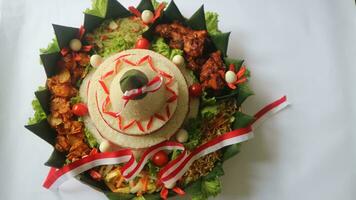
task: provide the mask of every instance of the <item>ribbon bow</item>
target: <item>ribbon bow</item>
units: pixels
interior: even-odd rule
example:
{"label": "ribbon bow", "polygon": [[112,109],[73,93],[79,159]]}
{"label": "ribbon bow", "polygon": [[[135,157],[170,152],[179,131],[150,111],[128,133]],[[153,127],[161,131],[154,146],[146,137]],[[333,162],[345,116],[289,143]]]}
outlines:
{"label": "ribbon bow", "polygon": [[128,101],[133,99],[143,94],[148,93],[152,93],[158,90],[162,85],[163,81],[163,77],[161,76],[156,76],[146,85],[140,88],[129,90],[124,93],[122,98],[127,101],[126,102],[125,104],[127,104]]}

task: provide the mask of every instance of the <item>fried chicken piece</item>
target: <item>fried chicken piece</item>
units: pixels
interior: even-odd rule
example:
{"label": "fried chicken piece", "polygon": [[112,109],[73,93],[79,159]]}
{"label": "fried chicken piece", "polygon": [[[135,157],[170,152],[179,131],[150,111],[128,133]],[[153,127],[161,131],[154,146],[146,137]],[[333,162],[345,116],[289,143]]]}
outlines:
{"label": "fried chicken piece", "polygon": [[65,136],[57,136],[56,138],[56,142],[55,147],[58,151],[63,152],[65,152],[69,150],[70,146],[68,142],[68,141]]}
{"label": "fried chicken piece", "polygon": [[52,99],[50,103],[50,109],[52,114],[58,113],[59,114],[64,114],[68,112],[70,112],[70,105],[69,101],[64,98],[60,97],[56,97]]}
{"label": "fried chicken piece", "polygon": [[[182,25],[177,22],[173,22],[172,24],[163,24],[159,25],[155,28],[155,32],[164,38],[169,40],[169,45],[171,48],[175,48],[184,50],[185,54],[192,60],[202,55],[204,49],[204,45],[208,35],[207,31],[203,30],[196,31]],[[192,68],[197,68],[196,66]]]}
{"label": "fried chicken piece", "polygon": [[204,49],[204,45],[207,38],[207,31],[203,30],[199,31],[195,31],[191,30],[189,33],[183,36],[184,46],[184,51],[188,57],[189,56],[190,56],[194,58],[198,57],[202,55]]}
{"label": "fried chicken piece", "polygon": [[202,69],[200,75],[200,82],[202,82],[202,87],[206,89],[209,88],[214,90],[218,90],[223,88],[225,85],[224,76],[225,70],[220,51],[215,51],[217,52],[212,53],[209,58],[202,67]]}

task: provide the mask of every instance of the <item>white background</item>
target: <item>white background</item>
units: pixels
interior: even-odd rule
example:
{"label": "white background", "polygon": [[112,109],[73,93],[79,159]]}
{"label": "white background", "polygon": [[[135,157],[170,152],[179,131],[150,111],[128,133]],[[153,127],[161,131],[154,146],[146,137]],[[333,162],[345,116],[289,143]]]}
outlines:
{"label": "white background", "polygon": [[[253,140],[245,143],[240,154],[224,164],[226,174],[222,179],[224,192],[215,199],[234,200],[320,200],[349,200],[356,199],[356,139],[355,135],[356,95],[356,9],[355,2],[351,0],[209,0],[204,2],[206,10],[213,10],[220,13],[221,29],[225,31],[232,31],[229,52],[230,56],[245,58],[247,66],[252,70],[251,85],[256,94],[245,103],[244,110],[252,114],[264,105],[282,95],[287,94],[292,106],[270,119],[255,132],[256,136]],[[91,200],[106,199],[103,195],[74,182],[63,185],[59,193],[53,193],[42,188],[41,184],[48,170],[43,164],[51,153],[51,147],[22,127],[33,113],[30,104],[33,97],[33,91],[45,81],[44,69],[39,64],[38,48],[46,46],[54,35],[51,27],[51,23],[80,27],[83,20],[82,10],[90,6],[90,0],[0,0],[0,135],[0,199],[8,200],[21,199],[82,199]],[[176,2],[186,16],[190,16],[204,1],[198,0],[180,0]],[[136,5],[137,1],[122,1],[125,6]]]}

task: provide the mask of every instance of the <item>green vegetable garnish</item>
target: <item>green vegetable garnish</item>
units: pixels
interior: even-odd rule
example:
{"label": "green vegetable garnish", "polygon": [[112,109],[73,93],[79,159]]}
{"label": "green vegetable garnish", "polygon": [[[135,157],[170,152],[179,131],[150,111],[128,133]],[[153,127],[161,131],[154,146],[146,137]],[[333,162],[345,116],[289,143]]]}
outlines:
{"label": "green vegetable garnish", "polygon": [[52,39],[52,42],[48,44],[49,45],[45,48],[41,48],[40,51],[41,54],[47,54],[57,52],[61,51],[60,50],[60,49],[58,45],[57,39],[53,38],[55,39]]}
{"label": "green vegetable garnish", "polygon": [[[134,47],[136,42],[141,36],[143,32],[148,28],[139,21],[131,18],[121,18],[114,20],[107,20],[103,22],[101,26],[94,30],[92,34],[87,34],[87,38],[91,38],[90,43],[95,46],[95,49],[99,55],[105,58],[115,53],[125,50],[130,49]],[[119,27],[114,30],[109,30],[109,23],[114,21]]]}
{"label": "green vegetable garnish", "polygon": [[[36,124],[37,123],[47,118],[46,114],[42,108],[38,99],[36,97],[32,102],[32,107],[34,111],[34,113],[33,117],[30,117],[27,124],[30,125]],[[45,87],[41,86],[39,86],[37,91],[41,91],[46,89]]]}
{"label": "green vegetable garnish", "polygon": [[97,148],[99,145],[96,139],[90,131],[86,128],[84,129],[85,137],[87,142],[91,148]]}
{"label": "green vegetable garnish", "polygon": [[107,8],[108,0],[92,0],[92,8],[89,9],[89,8],[84,11],[84,13],[85,13],[101,17],[105,17]]}
{"label": "green vegetable garnish", "polygon": [[29,119],[27,124],[30,125],[36,124],[37,123],[43,120],[44,119],[46,119],[46,115],[41,106],[37,98],[35,98],[32,102],[32,107],[34,111],[34,116],[30,118]]}
{"label": "green vegetable garnish", "polygon": [[202,118],[206,119],[210,119],[217,115],[219,112],[219,108],[218,110],[219,106],[217,105],[213,105],[211,106],[207,106],[202,108],[200,112],[201,112],[201,114]]}
{"label": "green vegetable garnish", "polygon": [[78,95],[76,96],[71,98],[70,100],[70,104],[73,105],[81,102],[82,101],[80,96]]}
{"label": "green vegetable garnish", "polygon": [[202,138],[201,127],[201,120],[196,118],[191,118],[193,119],[189,119],[185,126],[185,128],[187,131],[189,135],[188,142],[187,142],[184,144],[187,149],[193,149],[198,146],[201,142]]}
{"label": "green vegetable garnish", "polygon": [[162,55],[163,55],[171,60],[172,60],[175,55],[183,55],[183,51],[179,49],[171,49],[167,43],[166,43],[164,39],[160,37],[161,38],[157,38],[152,44],[152,50]]}
{"label": "green vegetable garnish", "polygon": [[218,18],[218,14],[215,12],[206,12],[205,15],[207,29],[210,34],[217,34],[221,33],[221,32],[218,27],[218,22],[219,22]]}

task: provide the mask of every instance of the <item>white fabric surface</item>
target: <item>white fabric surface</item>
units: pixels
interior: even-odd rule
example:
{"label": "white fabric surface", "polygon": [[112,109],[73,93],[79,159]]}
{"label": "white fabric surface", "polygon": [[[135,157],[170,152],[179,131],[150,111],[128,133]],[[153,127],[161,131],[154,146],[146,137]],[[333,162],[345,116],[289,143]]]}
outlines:
{"label": "white fabric surface", "polygon": [[[292,106],[265,122],[255,133],[255,138],[243,145],[242,152],[236,157],[225,163],[225,175],[222,179],[224,192],[215,199],[234,200],[313,200],[317,199],[330,200],[338,199],[347,200],[356,199],[356,140],[354,127],[356,110],[355,78],[356,72],[356,8],[354,0],[223,0],[204,0],[206,10],[213,10],[220,13],[221,27],[222,31],[232,31],[229,52],[231,56],[245,58],[247,66],[252,70],[251,86],[256,94],[245,103],[244,110],[252,114],[265,104],[286,93]],[[48,170],[43,164],[51,153],[51,147],[22,127],[33,113],[30,104],[33,97],[33,91],[45,81],[45,74],[39,63],[38,48],[46,46],[54,34],[51,28],[51,23],[73,26],[79,26],[83,19],[81,11],[90,6],[90,0],[0,0],[0,89],[1,93],[0,108],[0,175],[0,199],[9,200],[26,199],[44,199],[48,200],[61,199],[82,199],[91,200],[106,199],[103,195],[73,181],[64,185],[57,194],[41,188],[41,184]],[[179,1],[177,3],[185,15],[189,16],[202,4],[203,0]],[[124,5],[136,4],[137,0],[133,1],[125,0]]]}

